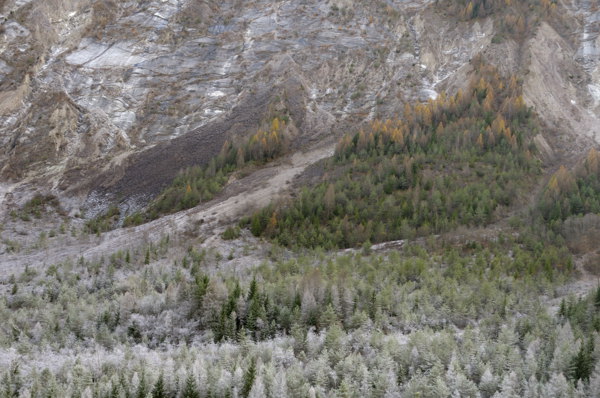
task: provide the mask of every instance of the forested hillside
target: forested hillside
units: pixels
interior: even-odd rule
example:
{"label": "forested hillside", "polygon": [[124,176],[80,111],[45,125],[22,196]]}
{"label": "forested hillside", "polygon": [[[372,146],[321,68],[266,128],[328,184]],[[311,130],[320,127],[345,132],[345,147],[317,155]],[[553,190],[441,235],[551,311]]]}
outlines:
{"label": "forested hillside", "polygon": [[[0,384],[6,397],[26,388],[33,396],[200,396],[298,397],[311,396],[400,396],[404,394],[437,397],[454,395],[465,396],[580,396],[599,392],[600,372],[596,367],[597,332],[600,327],[597,292],[582,300],[564,298],[556,315],[547,312],[543,297],[553,294],[573,270],[568,254],[551,246],[539,251],[530,251],[507,236],[501,242],[455,248],[408,246],[399,252],[371,255],[357,254],[326,256],[322,253],[266,263],[238,277],[204,272],[214,270],[215,253],[191,251],[174,264],[161,262],[148,266],[169,251],[169,243],[133,253],[122,253],[98,263],[63,264],[51,268],[44,276],[29,270],[14,279],[12,291],[0,309],[9,328],[3,328],[0,340],[3,345],[17,345],[24,354],[40,343],[55,347],[58,362],[45,372],[22,375],[16,351],[4,353],[15,361],[7,368]],[[94,340],[94,355],[76,360],[74,354]]]}
{"label": "forested hillside", "polygon": [[205,0],[8,0],[0,2],[0,349],[0,398],[569,398],[600,398],[600,7],[590,0],[326,0]]}
{"label": "forested hillside", "polygon": [[346,135],[338,143],[333,160],[326,165],[322,183],[301,191],[298,198],[288,203],[275,204],[255,214],[248,222],[253,234],[267,236],[286,246],[354,247],[367,241],[374,243],[446,232],[460,225],[469,226],[487,225],[505,216],[514,204],[522,202],[541,174],[532,139],[541,130],[537,117],[523,102],[518,81],[515,77],[502,78],[494,68],[474,60],[476,73],[468,89],[453,96],[443,95],[424,104],[406,105],[402,117],[398,119],[372,122],[368,130]]}

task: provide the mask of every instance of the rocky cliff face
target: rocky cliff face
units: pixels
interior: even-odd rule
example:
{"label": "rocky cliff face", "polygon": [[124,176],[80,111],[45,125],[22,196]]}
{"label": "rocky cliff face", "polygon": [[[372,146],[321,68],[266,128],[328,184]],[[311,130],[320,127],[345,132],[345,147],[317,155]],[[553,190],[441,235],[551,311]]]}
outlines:
{"label": "rocky cliff face", "polygon": [[479,52],[509,73],[525,72],[526,97],[556,129],[566,129],[580,138],[577,148],[581,149],[600,136],[596,123],[600,105],[599,38],[599,11],[592,1],[580,0],[565,4],[570,24],[560,33],[545,23],[538,27],[536,36],[524,43],[492,41],[496,31],[494,19],[461,22],[447,16],[429,0],[361,2],[348,0],[325,1],[213,1],[169,0],[152,1],[70,0],[17,0],[3,2],[0,56],[0,168],[3,192],[15,192],[3,199],[4,203],[23,201],[35,189],[49,190],[72,201],[64,202],[74,211],[85,203],[89,208],[109,200],[137,197],[140,204],[166,184],[181,167],[206,161],[219,150],[225,139],[254,132],[271,116],[284,113],[292,122],[296,148],[326,140],[369,119],[397,114],[406,100],[426,100],[442,90],[457,90],[470,72],[469,60]]}
{"label": "rocky cliff face", "polygon": [[[354,124],[379,114],[393,114],[403,99],[435,97],[438,84],[468,62],[470,56],[489,43],[492,24],[468,26],[459,31],[427,10],[428,1],[395,1],[361,4],[349,1],[327,2],[314,1],[246,2],[141,1],[119,2],[82,0],[67,2],[29,1],[4,2],[1,65],[3,80],[0,98],[0,133],[3,149],[0,160],[3,179],[14,183],[29,181],[60,192],[85,195],[97,188],[109,189],[123,178],[127,180],[117,191],[134,183],[141,194],[153,193],[182,166],[203,161],[215,153],[228,135],[252,133],[269,114],[287,112],[298,131],[299,140],[319,139],[343,127],[345,121]],[[143,170],[149,167],[160,177],[150,184]],[[438,18],[434,35],[428,33],[429,18]],[[142,153],[152,146],[151,161]],[[96,180],[99,171],[110,173]],[[161,158],[164,164],[151,168]]]}

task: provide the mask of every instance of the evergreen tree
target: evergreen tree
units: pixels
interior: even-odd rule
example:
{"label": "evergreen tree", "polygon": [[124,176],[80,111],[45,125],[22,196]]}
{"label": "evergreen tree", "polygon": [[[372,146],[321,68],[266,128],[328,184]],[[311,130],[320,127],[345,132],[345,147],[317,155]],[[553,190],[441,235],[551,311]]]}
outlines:
{"label": "evergreen tree", "polygon": [[122,390],[119,383],[116,380],[112,382],[111,389],[109,396],[111,398],[120,398],[121,396],[121,392]]}
{"label": "evergreen tree", "polygon": [[533,374],[527,382],[525,387],[524,392],[523,398],[540,398],[539,383],[534,375]]}
{"label": "evergreen tree", "polygon": [[575,390],[573,393],[573,398],[586,398],[587,396],[586,392],[586,388],[582,380],[579,380],[577,383]]}
{"label": "evergreen tree", "polygon": [[188,372],[188,373],[183,390],[181,393],[181,397],[184,398],[200,398],[200,394],[199,392],[195,381],[192,372]]}
{"label": "evergreen tree", "polygon": [[152,392],[151,391],[152,398],[167,398],[166,391],[165,392],[164,377],[162,372],[161,372],[153,387]]}
{"label": "evergreen tree", "polygon": [[288,398],[287,383],[285,376],[285,370],[281,368],[277,371],[273,385],[271,397],[276,398]]}
{"label": "evergreen tree", "polygon": [[589,390],[590,397],[600,397],[600,361],[598,361],[595,366],[592,374],[590,378],[589,387],[588,386]]}
{"label": "evergreen tree", "polygon": [[256,376],[256,360],[252,359],[249,366],[244,375],[243,382],[243,386],[241,392],[241,396],[245,398],[248,397],[254,383]]}
{"label": "evergreen tree", "polygon": [[500,387],[500,391],[499,398],[521,398],[522,396],[520,383],[515,372],[511,370],[511,372],[505,374]]}
{"label": "evergreen tree", "polygon": [[541,395],[545,397],[560,398],[569,398],[570,394],[569,393],[570,385],[562,373],[553,373],[550,379],[544,388],[544,393]]}
{"label": "evergreen tree", "polygon": [[496,392],[498,385],[496,378],[492,373],[490,368],[491,367],[487,366],[482,376],[480,381],[479,388],[484,398],[490,397]]}
{"label": "evergreen tree", "polygon": [[593,356],[594,347],[593,340],[594,339],[590,338],[587,344],[581,344],[578,353],[572,358],[569,369],[570,370],[569,374],[570,378],[576,382],[580,380],[588,381],[593,370],[593,366],[594,362]]}
{"label": "evergreen tree", "polygon": [[141,375],[135,395],[136,398],[146,398],[149,392],[150,392],[147,384],[145,375],[145,371],[142,369]]}
{"label": "evergreen tree", "polygon": [[555,373],[569,372],[570,368],[570,362],[579,349],[579,347],[574,337],[570,322],[568,320],[559,330],[556,340],[556,345],[550,366],[550,370]]}
{"label": "evergreen tree", "polygon": [[262,377],[258,374],[255,378],[254,382],[248,394],[248,398],[262,398],[266,397],[266,392]]}

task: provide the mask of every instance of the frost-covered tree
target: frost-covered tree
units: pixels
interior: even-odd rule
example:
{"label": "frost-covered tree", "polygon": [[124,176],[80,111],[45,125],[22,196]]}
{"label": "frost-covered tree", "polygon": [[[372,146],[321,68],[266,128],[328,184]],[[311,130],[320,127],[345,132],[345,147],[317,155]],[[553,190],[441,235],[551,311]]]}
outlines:
{"label": "frost-covered tree", "polygon": [[518,398],[522,397],[521,384],[516,372],[512,371],[505,374],[500,386],[500,391],[495,394],[494,397],[503,398]]}
{"label": "frost-covered tree", "polygon": [[183,389],[181,393],[181,397],[184,398],[200,398],[200,394],[199,392],[192,372],[188,372]]}
{"label": "frost-covered tree", "polygon": [[274,398],[279,397],[284,398],[288,397],[287,387],[287,383],[284,369],[280,368],[277,373],[274,381],[273,386],[271,397]]}
{"label": "frost-covered tree", "polygon": [[589,395],[592,397],[600,397],[600,361],[597,361],[594,370],[591,377],[590,376],[589,389]]}
{"label": "frost-covered tree", "polygon": [[553,373],[548,383],[544,387],[542,396],[546,397],[561,398],[568,398],[570,395],[570,385],[565,377],[562,373]]}
{"label": "frost-covered tree", "polygon": [[525,386],[524,391],[523,398],[540,398],[540,386],[538,381],[535,376],[536,375],[532,375],[526,383]]}
{"label": "frost-covered tree", "polygon": [[491,370],[488,365],[485,369],[480,381],[479,388],[484,398],[493,396],[496,391],[497,391],[498,387],[498,383],[497,378],[493,375]]}
{"label": "frost-covered tree", "polygon": [[248,394],[248,398],[262,398],[266,397],[266,395],[265,384],[264,386],[262,375],[258,374],[260,375],[257,375],[251,388]]}
{"label": "frost-covered tree", "polygon": [[447,384],[453,396],[468,397],[475,397],[479,394],[477,386],[465,376],[462,369],[456,352],[453,352],[446,374],[446,378]]}
{"label": "frost-covered tree", "polygon": [[162,372],[161,372],[158,377],[152,389],[151,394],[152,398],[166,398],[167,394],[165,390],[164,376]]}
{"label": "frost-covered tree", "polygon": [[523,373],[524,371],[524,377],[529,380],[533,376],[537,374],[538,368],[538,364],[537,359],[539,350],[540,342],[538,338],[530,343],[527,347],[526,353],[525,355]]}
{"label": "frost-covered tree", "polygon": [[575,340],[575,338],[570,323],[567,321],[563,326],[559,328],[556,340],[556,347],[554,351],[552,361],[550,365],[550,371],[556,373],[560,373],[564,374],[569,372],[570,368],[571,359],[575,356],[579,349],[580,342]]}
{"label": "frost-covered tree", "polygon": [[586,388],[582,380],[578,380],[577,383],[576,387],[574,390],[573,394],[573,398],[586,398],[587,396],[586,392]]}
{"label": "frost-covered tree", "polygon": [[215,384],[215,388],[216,394],[220,396],[224,396],[231,391],[232,385],[232,376],[229,371],[225,369],[221,369],[219,376]]}

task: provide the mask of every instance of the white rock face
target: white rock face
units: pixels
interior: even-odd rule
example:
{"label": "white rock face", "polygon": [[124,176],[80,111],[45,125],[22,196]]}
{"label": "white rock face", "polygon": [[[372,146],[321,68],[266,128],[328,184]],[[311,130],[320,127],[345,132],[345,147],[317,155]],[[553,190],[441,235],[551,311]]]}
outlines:
{"label": "white rock face", "polygon": [[592,96],[594,103],[594,107],[600,105],[600,85],[594,84],[589,84],[588,87],[591,96]]}
{"label": "white rock face", "polygon": [[[335,3],[319,1],[223,1],[159,0],[115,2],[113,7],[101,0],[32,0],[9,1],[2,12],[6,19],[0,45],[0,144],[6,149],[0,153],[0,174],[16,180],[28,177],[52,182],[52,186],[71,186],[64,175],[79,169],[89,172],[109,168],[132,154],[235,117],[235,110],[259,115],[274,110],[267,105],[279,98],[278,112],[303,112],[301,120],[295,120],[299,134],[315,138],[330,133],[343,122],[353,126],[370,118],[398,114],[405,100],[430,100],[446,89],[452,91],[465,84],[470,58],[490,47],[494,31],[493,20],[483,20],[455,25],[429,7],[431,0],[386,0],[387,8],[370,2],[339,1]],[[584,13],[586,23],[581,33],[581,60],[595,68],[599,17],[591,1],[581,0],[576,12]],[[75,126],[63,132],[53,126],[49,116],[66,107],[70,108]],[[597,79],[590,82],[589,97],[597,101]],[[286,87],[292,82],[301,88],[291,96]],[[257,95],[273,97],[259,106]],[[259,126],[242,126],[251,132]],[[570,96],[579,104],[586,102]]]}
{"label": "white rock face", "polygon": [[146,60],[143,56],[134,55],[135,49],[133,43],[125,42],[120,42],[109,45],[95,42],[91,39],[84,39],[77,50],[66,57],[67,63],[78,66],[82,66],[93,69],[110,68],[120,68],[129,67]]}
{"label": "white rock face", "polygon": [[598,9],[596,2],[591,0],[580,0],[579,3],[580,9],[583,14],[584,23],[581,41],[581,45],[578,51],[578,55],[589,68],[594,68],[600,60],[600,9]]}
{"label": "white rock face", "polygon": [[[72,166],[119,157],[121,153],[138,151],[156,143],[169,140],[226,117],[232,109],[258,92],[284,84],[292,77],[308,90],[312,87],[316,90],[308,99],[316,103],[317,112],[308,112],[306,126],[312,134],[329,131],[336,119],[350,116],[357,112],[377,113],[377,108],[396,108],[392,99],[402,96],[420,98],[419,85],[407,80],[406,76],[415,75],[412,79],[434,81],[435,65],[429,71],[414,67],[421,55],[409,52],[406,57],[391,57],[399,43],[395,32],[406,32],[408,14],[425,7],[430,1],[388,1],[389,6],[398,11],[399,18],[393,20],[382,14],[370,21],[376,9],[353,7],[353,15],[343,14],[325,2],[314,0],[301,3],[292,1],[274,2],[260,0],[255,2],[166,0],[120,2],[108,9],[101,0],[33,0],[13,2],[5,7],[6,23],[0,46],[0,73],[6,82],[0,91],[14,91],[4,113],[0,105],[0,142],[17,144],[12,149],[0,154],[0,169],[12,176],[42,176],[55,169],[65,173]],[[78,122],[73,131],[53,133],[64,138],[61,145],[46,140],[52,128],[40,115],[51,114],[61,105],[55,101],[67,101],[77,114]],[[23,159],[20,153],[36,151],[49,153],[42,159],[31,157]],[[400,82],[397,86],[381,89],[393,77]],[[420,40],[416,35],[401,38],[408,43]],[[325,96],[321,87],[337,87]],[[433,87],[426,87],[428,99],[434,96]],[[49,167],[60,163],[64,166],[58,169]],[[421,46],[409,44],[408,51]]]}

